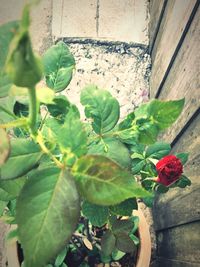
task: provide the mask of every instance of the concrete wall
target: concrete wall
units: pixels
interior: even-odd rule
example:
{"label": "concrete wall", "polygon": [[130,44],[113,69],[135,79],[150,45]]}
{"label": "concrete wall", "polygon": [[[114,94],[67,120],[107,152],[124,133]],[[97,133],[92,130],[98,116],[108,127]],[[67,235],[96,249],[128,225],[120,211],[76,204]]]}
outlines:
{"label": "concrete wall", "polygon": [[[40,53],[41,53],[46,50],[46,48],[50,46],[51,42],[51,36],[52,6],[52,0],[41,0],[38,5],[33,5],[33,7],[31,13],[31,36],[33,43],[34,49]],[[0,0],[0,24],[6,23],[6,22],[20,19],[24,4],[32,2],[29,0]]]}

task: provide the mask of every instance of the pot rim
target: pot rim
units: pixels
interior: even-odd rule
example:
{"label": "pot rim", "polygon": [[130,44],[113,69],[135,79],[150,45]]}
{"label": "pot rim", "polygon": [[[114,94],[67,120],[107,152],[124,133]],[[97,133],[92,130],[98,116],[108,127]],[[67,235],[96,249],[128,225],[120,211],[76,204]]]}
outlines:
{"label": "pot rim", "polygon": [[150,235],[149,226],[143,213],[141,209],[139,207],[138,210],[134,210],[134,215],[138,216],[139,218],[139,223],[138,230],[140,242],[140,244],[138,252],[136,267],[149,267],[151,258],[151,239]]}

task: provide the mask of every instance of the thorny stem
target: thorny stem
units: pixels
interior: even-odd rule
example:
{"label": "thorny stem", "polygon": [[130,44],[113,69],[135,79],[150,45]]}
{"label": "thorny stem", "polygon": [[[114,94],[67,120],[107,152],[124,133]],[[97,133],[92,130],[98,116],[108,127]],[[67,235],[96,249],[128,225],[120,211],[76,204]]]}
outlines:
{"label": "thorny stem", "polygon": [[48,110],[45,114],[44,118],[42,120],[40,125],[39,130],[42,130],[43,127],[46,119],[48,115]]}
{"label": "thorny stem", "polygon": [[49,155],[52,160],[54,161],[57,166],[58,167],[62,169],[64,168],[64,165],[58,160],[57,159],[45,145],[43,141],[42,135],[39,132],[36,138],[36,140],[40,146],[42,150],[45,154]]}
{"label": "thorny stem", "polygon": [[29,100],[30,98],[29,107],[29,124],[32,135],[35,136],[37,135],[37,129],[36,127],[37,119],[38,105],[36,95],[36,91],[34,87],[33,88],[29,88],[28,93],[29,91]]}
{"label": "thorny stem", "polygon": [[29,125],[31,132],[33,138],[37,141],[41,148],[44,153],[50,156],[50,157],[55,163],[59,168],[63,169],[64,167],[64,165],[58,160],[57,159],[45,145],[43,141],[43,138],[41,134],[37,130],[37,129],[36,125],[37,121],[38,105],[36,95],[36,91],[34,87],[33,88],[29,88],[29,96],[30,100],[29,107]]}

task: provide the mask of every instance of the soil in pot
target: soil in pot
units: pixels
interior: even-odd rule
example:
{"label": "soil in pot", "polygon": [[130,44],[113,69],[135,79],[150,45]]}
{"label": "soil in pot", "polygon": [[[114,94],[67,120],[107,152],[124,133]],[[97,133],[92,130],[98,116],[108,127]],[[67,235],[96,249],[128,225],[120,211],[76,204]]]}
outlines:
{"label": "soil in pot", "polygon": [[[115,260],[110,261],[110,259],[101,256],[99,252],[101,247],[100,239],[106,230],[106,226],[100,228],[96,227],[92,227],[82,219],[82,221],[79,225],[78,231],[74,233],[71,240],[67,250],[65,250],[63,255],[59,258],[62,258],[62,261],[60,265],[47,265],[53,267],[57,266],[62,267],[102,267],[149,267],[151,251],[151,246],[149,229],[145,218],[143,214],[140,210],[138,212],[134,211],[134,215],[139,216],[139,226],[137,236],[140,240],[140,245],[137,246],[133,253],[123,253],[118,251],[115,255]],[[14,256],[16,250],[16,246],[14,247],[10,251],[9,255],[7,255],[8,263],[8,267],[13,267],[13,260],[9,262],[9,256]],[[23,254],[19,244],[18,246],[18,257],[21,265],[23,261]],[[19,267],[20,265],[16,263],[15,266]],[[17,256],[15,261],[18,262]],[[101,262],[103,258],[104,263]]]}
{"label": "soil in pot", "polygon": [[[89,229],[88,225],[84,218],[82,218],[82,222],[80,224],[81,231],[74,234],[71,239],[69,246],[68,246],[66,255],[63,259],[63,262],[69,267],[100,267],[107,266],[116,267],[135,267],[138,256],[138,252],[139,246],[137,248],[135,245],[135,250],[131,253],[125,253],[117,250],[113,257],[114,258],[102,256],[100,252],[101,244],[101,239],[106,230],[106,226],[100,227],[102,228],[97,227],[93,227]],[[20,244],[18,244],[18,257],[21,265],[23,261],[23,252],[21,248]]]}

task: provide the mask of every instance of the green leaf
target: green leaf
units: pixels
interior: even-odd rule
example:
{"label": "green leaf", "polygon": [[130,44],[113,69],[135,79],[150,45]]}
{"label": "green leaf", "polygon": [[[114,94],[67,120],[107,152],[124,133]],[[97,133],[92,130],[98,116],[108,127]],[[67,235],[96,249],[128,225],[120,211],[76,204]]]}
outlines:
{"label": "green leaf", "polygon": [[112,138],[104,138],[106,139],[102,139],[99,143],[95,144],[93,144],[89,147],[88,154],[92,154],[101,155],[105,156],[111,159],[117,163],[122,167],[127,168],[129,168],[131,163],[130,155],[128,149],[123,143],[116,139]]}
{"label": "green leaf", "polygon": [[136,246],[139,245],[140,241],[138,237],[133,234],[130,234],[129,236]]}
{"label": "green leaf", "polygon": [[6,123],[10,121],[11,121],[16,118],[16,117],[13,112],[15,101],[14,97],[3,97],[5,98],[0,98],[0,123]]}
{"label": "green leaf", "polygon": [[1,179],[13,179],[21,176],[25,174],[33,168],[35,167],[42,155],[42,153],[38,145],[33,142],[33,141],[26,139],[11,139],[11,151],[10,156],[6,163],[1,167],[0,173]]}
{"label": "green leaf", "polygon": [[0,193],[1,191],[0,198],[2,200],[12,200],[16,198],[19,194],[27,179],[26,177],[22,177],[18,179],[6,180],[0,180]]}
{"label": "green leaf", "polygon": [[14,200],[11,200],[7,202],[7,206],[3,216],[1,218],[5,223],[10,224],[15,224],[16,226],[16,219],[15,221],[16,211],[16,199],[12,199]]}
{"label": "green leaf", "polygon": [[154,158],[156,159],[160,159],[169,154],[171,149],[171,146],[167,143],[158,142],[154,144],[149,146],[148,147],[146,150],[146,154],[145,152],[146,157]]}
{"label": "green leaf", "polygon": [[112,252],[112,257],[114,261],[119,261],[125,254],[125,253],[116,249]]}
{"label": "green leaf", "polygon": [[104,256],[110,256],[112,253],[115,247],[116,239],[113,233],[109,230],[107,230],[103,236],[101,240],[101,246],[102,252]]}
{"label": "green leaf", "polygon": [[131,156],[132,159],[137,159],[144,160],[144,155],[136,152],[135,154],[134,152]]}
{"label": "green leaf", "polygon": [[146,162],[145,160],[141,160],[141,159],[136,158],[132,160],[132,166],[131,170],[133,174],[136,174],[140,172],[145,167],[146,163]]}
{"label": "green leaf", "polygon": [[22,17],[19,28],[16,32],[14,37],[11,42],[9,51],[6,63],[6,71],[10,78],[14,84],[20,87],[25,87],[29,88],[34,87],[36,83],[40,81],[42,76],[42,66],[39,58],[35,56],[32,50],[30,38],[28,30],[29,26],[29,5],[26,5],[24,8]]}
{"label": "green leaf", "polygon": [[100,254],[101,258],[101,262],[104,263],[110,263],[112,259],[111,256],[112,255],[107,256],[102,253]]}
{"label": "green leaf", "polygon": [[0,26],[0,48],[1,46],[0,53],[0,69],[2,69],[4,67],[6,60],[10,43],[14,36],[18,28],[19,24],[17,21],[11,21],[13,22],[9,22]]}
{"label": "green leaf", "polygon": [[65,170],[62,171],[55,167],[50,167],[37,172],[35,172],[25,185],[17,201],[17,212],[16,217],[20,242],[24,251],[26,267],[38,267],[43,266],[55,258],[58,254],[65,246],[70,239],[72,234],[74,231],[79,218],[80,207],[79,206],[79,199],[75,184],[69,173]]}
{"label": "green leaf", "polygon": [[143,144],[151,144],[155,142],[156,142],[159,131],[157,125],[148,119],[141,119],[137,121],[139,135],[138,136],[138,141]]}
{"label": "green leaf", "polygon": [[0,141],[0,166],[4,165],[3,164],[7,159],[9,155],[10,151],[10,143],[9,139],[5,130],[0,128],[0,138],[1,136]]}
{"label": "green leaf", "polygon": [[151,100],[148,111],[151,116],[152,116],[154,121],[161,130],[165,129],[172,125],[176,120],[182,111],[182,108],[183,110],[185,100],[184,99],[171,101],[161,101],[156,99],[152,101]]}
{"label": "green leaf", "polygon": [[182,175],[179,180],[175,183],[175,185],[181,188],[185,188],[186,186],[190,186],[191,184],[191,182],[189,178],[184,175]]}
{"label": "green leaf", "polygon": [[139,222],[139,217],[137,216],[133,216],[129,219],[133,222],[134,225],[131,231],[131,234],[133,234],[138,230]]}
{"label": "green leaf", "polygon": [[56,117],[58,119],[63,120],[71,108],[72,110],[73,108],[74,113],[77,113],[77,117],[81,117],[80,116],[79,112],[76,106],[70,103],[66,96],[60,95],[56,96],[55,96],[53,100],[53,103],[47,105],[49,113],[52,115],[50,116]]}
{"label": "green leaf", "polygon": [[55,96],[53,100],[53,103],[47,105],[49,113],[52,115],[50,116],[56,117],[60,116],[64,114],[64,116],[67,114],[71,106],[70,102],[69,101],[66,97],[67,96],[59,95],[57,96]]}
{"label": "green leaf", "polygon": [[161,130],[167,128],[173,124],[176,120],[180,114],[183,108],[184,104],[184,99],[171,101],[162,101],[155,99],[147,103],[145,103],[135,110],[135,115],[137,120],[141,118],[145,119],[149,119]]}
{"label": "green leaf", "polygon": [[134,122],[135,117],[135,113],[133,112],[129,114],[128,114],[126,118],[121,122],[119,124],[119,130],[122,130],[130,128],[132,125],[133,120]]}
{"label": "green leaf", "polygon": [[167,187],[161,184],[160,184],[156,186],[156,191],[159,193],[165,193],[169,191],[169,187]]}
{"label": "green leaf", "polygon": [[124,201],[119,204],[112,206],[109,207],[110,210],[112,214],[116,215],[125,216],[131,216],[134,208],[136,211],[138,208],[137,202],[135,198],[131,198],[129,199],[128,199]]}
{"label": "green leaf", "polygon": [[78,157],[87,153],[87,136],[85,131],[84,130],[83,125],[79,118],[77,117],[77,113],[74,112],[71,108],[67,115],[63,124],[61,124],[57,121],[54,119],[47,121],[47,126],[51,129],[55,139],[59,145],[60,148],[63,153],[73,153]]}
{"label": "green leaf", "polygon": [[87,118],[91,118],[93,120],[92,125],[94,131],[98,134],[102,134],[112,130],[118,121],[119,117],[119,104],[118,102],[108,91],[99,89],[99,88],[94,85],[88,85],[88,86],[84,88],[81,92],[81,104],[85,106],[85,114]]}
{"label": "green leaf", "polygon": [[156,196],[152,196],[152,197],[143,198],[143,201],[146,206],[152,208],[154,203],[154,197]]}
{"label": "green leaf", "polygon": [[133,112],[129,114],[128,114],[126,118],[118,125],[118,129],[117,133],[119,138],[125,143],[129,144],[133,144],[135,145],[138,139],[139,134],[138,127],[136,124],[135,117],[135,113]]}
{"label": "green leaf", "polygon": [[155,124],[148,118],[141,118],[137,120],[136,119],[132,122],[132,126],[130,128],[119,130],[117,133],[120,139],[124,142],[128,144],[134,144],[137,142],[141,143],[142,144],[150,144],[155,142],[157,138],[159,130],[156,124]]}
{"label": "green leaf", "polygon": [[129,150],[134,154],[135,153],[139,153],[137,154],[143,155],[145,150],[145,145],[144,144],[136,143],[134,144],[129,145]]}
{"label": "green leaf", "polygon": [[180,159],[182,164],[184,165],[188,160],[189,154],[190,153],[179,153],[175,155],[177,156],[176,157]]}
{"label": "green leaf", "polygon": [[134,110],[135,118],[137,119],[141,119],[141,118],[145,119],[149,118],[149,106],[151,105],[152,99],[150,102],[146,103],[143,104],[138,107]]}
{"label": "green leaf", "polygon": [[92,225],[96,226],[101,227],[106,224],[109,216],[109,211],[107,207],[97,205],[89,203],[90,202],[84,201],[82,205],[82,209],[83,215],[87,217],[90,221]]}
{"label": "green leaf", "polygon": [[119,124],[119,129],[118,134],[120,138],[125,142],[129,144],[139,141],[140,143],[147,144],[151,144],[155,142],[157,138],[159,131],[164,129],[170,126],[175,122],[177,118],[180,114],[183,108],[184,103],[184,99],[179,100],[175,101],[166,101],[166,102],[155,99],[148,103],[142,105],[134,111],[134,113],[129,114],[123,122]]}
{"label": "green leaf", "polygon": [[[141,182],[141,183],[143,187],[144,188],[149,191],[151,191],[154,187],[155,183],[154,179],[150,180],[152,179],[148,180],[147,178],[147,180],[143,179]],[[148,172],[147,174],[145,173],[146,174],[145,177],[146,178],[147,177],[148,179],[150,175]],[[155,177],[157,175],[156,173]]]}
{"label": "green leaf", "polygon": [[121,130],[118,131],[117,134],[120,140],[124,143],[128,144],[132,145],[130,144],[134,144],[138,141],[139,135],[138,126],[134,126],[136,125],[132,126],[132,127],[127,129]]}
{"label": "green leaf", "polygon": [[129,236],[130,235],[128,235],[124,233],[123,233],[119,235],[118,234],[116,241],[116,245],[117,249],[123,252],[127,253],[131,253],[137,250],[136,246],[132,240]]}
{"label": "green leaf", "polygon": [[55,267],[60,267],[60,266],[63,262],[66,256],[67,252],[67,248],[64,248],[59,254],[56,259],[55,262]]}
{"label": "green leaf", "polygon": [[114,221],[112,225],[112,230],[115,236],[121,235],[122,234],[126,234],[128,235],[131,231],[132,230],[134,225],[132,221],[128,219],[118,219]]}
{"label": "green leaf", "polygon": [[43,56],[43,60],[45,75],[47,86],[53,89],[54,89],[55,92],[59,92],[63,90],[67,87],[70,82],[72,78],[73,71],[75,67],[75,61],[73,56],[70,52],[68,47],[65,43],[61,42],[58,42],[58,43],[47,50]]}
{"label": "green leaf", "polygon": [[10,87],[11,89],[12,84],[7,74],[1,70],[0,71],[0,98],[5,97],[9,95]]}
{"label": "green leaf", "polygon": [[120,203],[126,199],[133,197],[145,197],[150,194],[142,188],[135,180],[133,176],[128,172],[124,170],[118,165],[109,159],[103,156],[91,155],[87,155],[82,157],[78,160],[74,166],[73,171],[76,181],[78,187],[82,195],[90,202],[99,205],[105,206],[110,205],[114,205]]}
{"label": "green leaf", "polygon": [[5,208],[6,208],[8,201],[1,201],[0,199],[0,219],[3,214]]}
{"label": "green leaf", "polygon": [[25,105],[28,105],[29,103],[29,99],[28,88],[24,87],[20,87],[13,84],[10,89],[9,94],[9,96],[11,96],[15,97],[16,100],[21,103]]}
{"label": "green leaf", "polygon": [[37,96],[37,99],[42,103],[49,104],[53,103],[54,95],[55,97],[55,92],[47,87],[42,87],[44,88],[37,88],[36,92]]}
{"label": "green leaf", "polygon": [[8,202],[10,200],[15,199],[11,196],[10,195],[10,194],[0,187],[0,201],[3,201]]}

